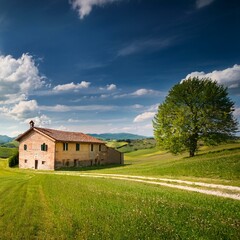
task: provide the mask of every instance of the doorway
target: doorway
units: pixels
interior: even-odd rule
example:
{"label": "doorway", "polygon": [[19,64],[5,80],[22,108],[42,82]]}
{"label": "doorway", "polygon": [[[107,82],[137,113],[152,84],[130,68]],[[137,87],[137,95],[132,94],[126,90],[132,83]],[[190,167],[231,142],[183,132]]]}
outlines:
{"label": "doorway", "polygon": [[35,160],[35,169],[38,169],[38,160]]}
{"label": "doorway", "polygon": [[77,165],[77,159],[74,159],[74,167],[78,166]]}

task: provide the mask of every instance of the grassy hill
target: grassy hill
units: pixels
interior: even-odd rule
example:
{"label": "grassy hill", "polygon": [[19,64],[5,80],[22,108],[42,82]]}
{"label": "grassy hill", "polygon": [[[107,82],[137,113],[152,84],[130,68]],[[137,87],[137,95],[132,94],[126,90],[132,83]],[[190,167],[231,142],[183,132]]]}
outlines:
{"label": "grassy hill", "polygon": [[0,158],[8,158],[18,151],[18,148],[14,148],[10,147],[12,148],[0,146]]}
{"label": "grassy hill", "polygon": [[109,141],[107,142],[107,146],[115,148],[119,151],[125,153],[131,152],[144,149],[148,149],[153,148],[156,146],[156,142],[155,139],[151,138],[145,138],[143,139],[131,140],[129,139],[124,141],[118,140],[119,141],[115,140]]}
{"label": "grassy hill", "polygon": [[15,141],[10,141],[12,142],[8,142],[1,145],[1,147],[14,148],[18,148],[19,144],[19,142]]}
{"label": "grassy hill", "polygon": [[131,140],[128,142],[128,146],[127,144],[118,150],[124,153],[127,153],[144,149],[149,149],[154,148],[156,147],[156,143],[155,139],[151,138],[144,138],[146,139]]}
{"label": "grassy hill", "polygon": [[124,141],[119,141],[113,140],[115,141],[108,141],[106,145],[109,147],[117,149],[121,148],[129,144],[128,142]]}
{"label": "grassy hill", "polygon": [[124,140],[131,139],[129,140],[139,139],[143,139],[147,137],[145,136],[144,136],[128,133],[105,133],[101,134],[87,134],[97,138],[105,140]]}
{"label": "grassy hill", "polygon": [[[158,186],[122,180],[83,177],[64,175],[59,175],[59,172],[41,172],[30,170],[8,169],[6,160],[0,160],[0,225],[1,239],[145,239],[240,239],[240,201]],[[211,148],[203,147],[195,158],[189,158],[184,155],[173,156],[169,153],[152,148],[140,150],[125,154],[126,166],[112,166],[97,168],[84,168],[83,171],[102,173],[119,173],[135,175],[156,176],[186,179],[204,180],[208,182],[219,181],[226,184],[234,184],[240,186],[240,148],[239,143],[235,143]]]}
{"label": "grassy hill", "polygon": [[139,150],[124,154],[125,158],[125,165],[116,167],[112,166],[101,167],[96,169],[93,168],[77,169],[81,171],[91,170],[91,172],[104,173],[124,174],[131,175],[156,176],[159,177],[188,179],[205,181],[210,182],[214,181],[225,184],[230,181],[234,184],[240,186],[240,145],[238,142],[229,144],[212,147],[202,147],[198,153],[198,155],[192,158],[189,158],[187,153],[182,155],[173,155],[166,151],[162,151],[155,148]]}

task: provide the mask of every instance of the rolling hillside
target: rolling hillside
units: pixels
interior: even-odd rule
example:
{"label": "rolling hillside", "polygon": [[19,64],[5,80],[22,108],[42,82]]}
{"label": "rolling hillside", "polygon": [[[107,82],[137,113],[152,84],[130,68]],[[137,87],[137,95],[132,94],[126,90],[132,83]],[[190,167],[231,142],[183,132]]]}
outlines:
{"label": "rolling hillside", "polygon": [[[9,169],[6,160],[0,160],[0,194],[0,212],[0,225],[1,239],[32,239],[33,235],[37,239],[183,239],[239,239],[240,209],[239,201],[231,199],[213,196],[145,183],[129,181],[125,179],[111,179],[78,175],[82,172],[75,169],[68,169],[72,171],[40,172],[31,170]],[[169,178],[201,180],[210,183],[215,182],[224,184],[240,186],[240,147],[237,143],[208,148],[204,146],[195,158],[189,158],[183,155],[174,156],[168,153],[153,148],[140,150],[125,154],[127,163],[123,166],[107,166],[78,169],[85,173],[109,173],[148,176],[159,176]]]}
{"label": "rolling hillside", "polygon": [[192,158],[189,158],[187,153],[180,155],[173,155],[169,152],[160,150],[155,148],[138,150],[124,154],[125,158],[125,165],[116,167],[114,166],[104,166],[95,168],[77,169],[78,171],[85,170],[83,171],[91,170],[91,172],[102,173],[135,175],[161,177],[170,178],[192,179],[210,182],[214,181],[215,182],[224,183],[232,180],[232,184],[240,186],[240,145],[238,141],[237,143],[225,144],[213,147],[203,147],[199,150],[198,155]]}
{"label": "rolling hillside", "polygon": [[18,148],[12,148],[4,147],[0,146],[0,158],[8,158],[15,154],[18,150]]}
{"label": "rolling hillside", "polygon": [[15,138],[12,138],[8,136],[4,135],[0,135],[0,144],[10,142]]}
{"label": "rolling hillside", "polygon": [[105,140],[124,140],[131,139],[129,140],[140,139],[145,139],[146,137],[147,136],[135,135],[137,134],[123,133],[105,133],[101,134],[87,134],[97,138]]}

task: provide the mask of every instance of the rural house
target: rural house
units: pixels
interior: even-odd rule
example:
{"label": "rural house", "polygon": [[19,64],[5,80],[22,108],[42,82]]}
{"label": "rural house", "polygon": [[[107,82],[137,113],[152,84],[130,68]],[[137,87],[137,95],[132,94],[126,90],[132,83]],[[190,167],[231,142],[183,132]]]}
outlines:
{"label": "rural house", "polygon": [[78,132],[70,132],[44,128],[35,127],[33,121],[30,122],[30,129],[15,139],[19,142],[19,168],[27,168],[47,170],[53,170],[62,167],[68,167],[77,166],[75,167],[109,164],[123,164],[124,162],[123,154],[113,148],[107,147],[104,142],[91,136]]}

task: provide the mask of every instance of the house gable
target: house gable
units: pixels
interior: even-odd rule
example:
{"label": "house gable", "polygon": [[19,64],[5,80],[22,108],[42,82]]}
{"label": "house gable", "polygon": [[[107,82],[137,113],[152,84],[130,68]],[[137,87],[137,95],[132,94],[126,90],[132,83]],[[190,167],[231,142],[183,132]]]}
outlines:
{"label": "house gable", "polygon": [[16,141],[20,142],[27,138],[28,138],[29,135],[34,131],[47,138],[53,141],[54,143],[55,141],[55,139],[45,134],[41,131],[40,131],[36,128],[30,128],[30,129],[26,131],[26,132],[19,136],[15,139]]}
{"label": "house gable", "polygon": [[42,169],[45,170],[50,169],[54,169],[55,163],[54,164],[55,154],[55,142],[54,140],[49,138],[38,132],[33,130],[22,136],[19,142],[19,167],[22,168]]}

